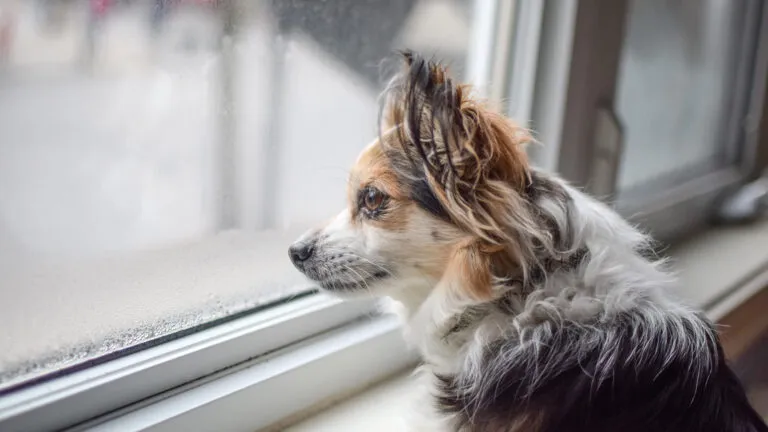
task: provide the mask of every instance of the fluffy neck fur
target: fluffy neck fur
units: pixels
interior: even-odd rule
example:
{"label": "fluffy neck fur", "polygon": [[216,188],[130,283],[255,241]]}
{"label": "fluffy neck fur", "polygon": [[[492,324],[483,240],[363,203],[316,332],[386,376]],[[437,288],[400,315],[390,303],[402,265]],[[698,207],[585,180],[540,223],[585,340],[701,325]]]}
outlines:
{"label": "fluffy neck fur", "polygon": [[530,293],[523,294],[519,285],[498,284],[494,288],[496,299],[508,296],[512,302],[513,314],[484,312],[484,319],[454,334],[446,335],[459,317],[469,309],[480,307],[484,305],[458,294],[466,290],[450,285],[458,282],[448,274],[433,286],[421,285],[411,286],[392,297],[401,304],[398,313],[404,321],[406,339],[418,348],[427,364],[438,373],[462,373],[474,349],[480,349],[493,340],[505,336],[512,331],[524,331],[541,319],[563,319],[587,323],[606,311],[616,312],[633,308],[642,302],[681,314],[690,314],[690,311],[667,300],[662,291],[671,285],[673,279],[662,267],[662,261],[650,261],[641,255],[649,249],[649,239],[631,226],[608,207],[555,178],[536,172],[539,181],[547,183],[547,189],[554,187],[563,191],[566,202],[561,202],[557,194],[544,194],[533,204],[555,221],[558,230],[569,235],[570,253],[584,248],[590,252],[575,268],[561,270],[545,276],[541,281],[535,282]]}

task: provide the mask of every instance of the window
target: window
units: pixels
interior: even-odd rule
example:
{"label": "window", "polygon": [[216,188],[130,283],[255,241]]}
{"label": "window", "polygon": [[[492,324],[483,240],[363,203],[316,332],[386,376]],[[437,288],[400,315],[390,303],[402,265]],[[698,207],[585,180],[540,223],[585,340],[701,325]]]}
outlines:
{"label": "window", "polygon": [[0,328],[0,395],[11,395],[43,383],[211,327],[288,305],[289,314],[333,308],[298,331],[280,331],[265,352],[371,313],[371,303],[343,304],[318,296],[287,259],[287,247],[300,232],[343,208],[346,171],[362,148],[376,136],[377,98],[383,86],[381,60],[403,46],[438,55],[463,77],[473,31],[473,4],[455,0],[337,1],[283,0],[265,1],[134,0],[53,0],[36,2],[0,1]]}
{"label": "window", "polygon": [[765,8],[764,2],[751,0],[721,1],[645,1],[623,0],[609,3],[593,2],[547,6],[539,62],[538,97],[534,112],[534,128],[540,131],[546,148],[534,151],[535,160],[562,173],[566,178],[615,204],[621,213],[652,231],[660,239],[671,240],[699,228],[710,219],[723,193],[734,188],[766,165],[764,159],[756,159],[758,139],[756,133],[763,106],[764,48],[760,48],[765,32],[762,20]]}
{"label": "window", "polygon": [[627,190],[673,174],[679,181],[733,163],[735,153],[730,149],[736,144],[728,129],[733,121],[729,114],[735,111],[743,118],[743,109],[734,107],[740,100],[737,93],[741,90],[737,84],[745,51],[741,48],[756,35],[743,30],[753,28],[756,15],[749,14],[748,1],[719,2],[715,1],[690,2],[631,1],[620,63],[616,105],[618,114],[624,122],[626,143],[621,158],[618,180],[619,190]]}
{"label": "window", "polygon": [[522,0],[48,0],[44,1],[0,0],[0,329],[0,430],[38,430],[99,426],[110,431],[110,420],[121,421],[124,429],[188,430],[225,420],[231,428],[253,429],[276,422],[318,403],[339,397],[411,364],[413,357],[402,345],[395,322],[378,316],[372,301],[342,302],[317,293],[289,263],[286,247],[304,230],[344,208],[346,173],[360,150],[376,136],[377,102],[387,68],[381,64],[395,49],[408,48],[438,57],[521,123],[529,125],[543,144],[529,149],[535,163],[599,194],[664,239],[683,235],[710,216],[721,192],[741,184],[768,165],[766,145],[758,140],[764,103],[768,9],[762,1],[613,0],[609,2]]}
{"label": "window", "polygon": [[[673,212],[691,212],[695,207],[704,214],[717,203],[717,196],[745,176],[744,158],[752,159],[744,133],[748,126],[750,97],[754,95],[755,59],[760,18],[758,1],[739,0],[730,2],[708,1],[695,2],[630,1],[617,85],[616,108],[625,128],[624,145],[618,166],[617,191],[627,213],[649,214],[648,205],[659,208],[656,219],[669,219],[649,223],[669,238],[685,231],[684,225],[689,223],[684,216],[673,216],[660,208],[678,206]],[[688,184],[689,191],[664,198],[660,192]]]}

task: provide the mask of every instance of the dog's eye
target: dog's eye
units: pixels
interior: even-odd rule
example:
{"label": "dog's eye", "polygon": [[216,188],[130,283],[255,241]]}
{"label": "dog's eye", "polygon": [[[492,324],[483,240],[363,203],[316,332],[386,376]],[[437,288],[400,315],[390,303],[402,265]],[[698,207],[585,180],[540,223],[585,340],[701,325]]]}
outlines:
{"label": "dog's eye", "polygon": [[374,212],[380,209],[383,203],[384,203],[385,197],[383,193],[377,189],[372,187],[368,187],[364,192],[363,203],[366,209],[370,212]]}

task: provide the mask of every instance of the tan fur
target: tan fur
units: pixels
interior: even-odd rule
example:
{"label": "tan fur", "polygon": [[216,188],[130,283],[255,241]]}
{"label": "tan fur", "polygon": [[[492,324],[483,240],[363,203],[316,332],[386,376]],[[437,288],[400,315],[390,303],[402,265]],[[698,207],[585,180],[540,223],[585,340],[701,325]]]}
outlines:
{"label": "tan fur", "polygon": [[492,278],[490,270],[490,254],[482,250],[482,245],[474,241],[469,241],[459,245],[454,252],[445,272],[445,278],[458,282],[456,285],[462,288],[471,299],[477,301],[486,301],[492,298],[493,294],[492,289]]}

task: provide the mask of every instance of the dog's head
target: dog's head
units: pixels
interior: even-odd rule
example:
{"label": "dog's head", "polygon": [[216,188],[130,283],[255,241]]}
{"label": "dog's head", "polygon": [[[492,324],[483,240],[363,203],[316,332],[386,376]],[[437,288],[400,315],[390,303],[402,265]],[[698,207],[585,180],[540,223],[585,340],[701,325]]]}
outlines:
{"label": "dog's head", "polygon": [[306,233],[290,247],[290,256],[296,267],[327,290],[341,294],[372,292],[378,295],[391,295],[419,287],[433,287],[442,279],[450,278],[464,294],[479,299],[491,297],[494,279],[524,270],[537,241],[531,215],[525,202],[525,191],[530,181],[529,166],[522,146],[529,138],[526,132],[473,97],[468,86],[455,84],[442,66],[426,60],[409,51],[402,54],[404,69],[391,82],[385,95],[381,116],[379,137],[362,152],[350,173],[348,191],[348,206],[326,226]]}

